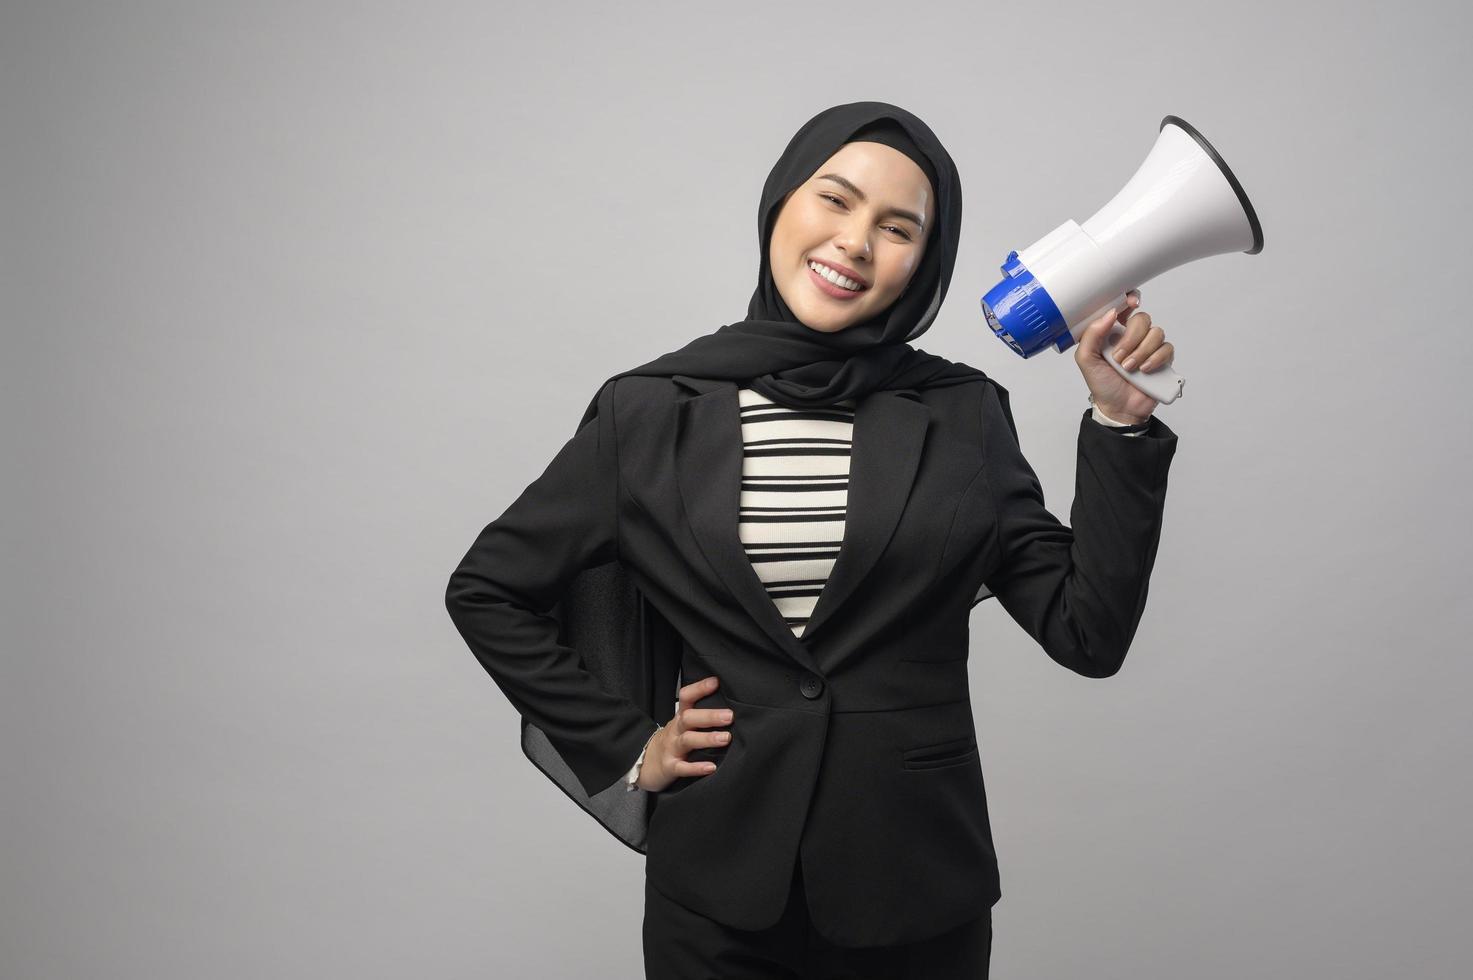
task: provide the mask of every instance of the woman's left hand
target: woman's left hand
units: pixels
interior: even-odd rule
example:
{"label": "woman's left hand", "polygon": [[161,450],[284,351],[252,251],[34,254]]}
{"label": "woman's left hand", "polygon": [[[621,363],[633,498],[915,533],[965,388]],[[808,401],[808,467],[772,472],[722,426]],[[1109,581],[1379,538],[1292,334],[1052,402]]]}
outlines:
{"label": "woman's left hand", "polygon": [[[1150,315],[1138,309],[1141,295],[1137,289],[1127,293],[1127,307],[1112,318],[1108,313],[1089,323],[1076,345],[1075,359],[1093,396],[1093,403],[1104,414],[1117,422],[1136,423],[1146,421],[1154,411],[1158,401],[1131,384],[1103,359],[1107,356],[1114,357],[1128,370],[1138,369],[1148,373],[1170,363],[1174,352],[1173,344],[1165,341],[1163,328],[1152,324]],[[1108,355],[1103,352],[1102,345],[1113,321],[1121,322],[1127,328]]]}

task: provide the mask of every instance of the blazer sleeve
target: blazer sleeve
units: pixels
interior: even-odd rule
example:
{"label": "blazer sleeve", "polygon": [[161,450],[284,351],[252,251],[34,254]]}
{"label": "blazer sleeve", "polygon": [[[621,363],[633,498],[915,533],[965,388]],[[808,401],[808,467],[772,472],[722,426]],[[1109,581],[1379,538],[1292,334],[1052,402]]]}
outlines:
{"label": "blazer sleeve", "polygon": [[1153,415],[1135,437],[1095,421],[1087,409],[1080,418],[1075,495],[1068,527],[1045,508],[1042,486],[1021,450],[1006,398],[988,385],[983,398],[984,470],[993,498],[999,562],[984,582],[1012,617],[1058,663],[1087,677],[1108,677],[1120,670],[1142,615],[1161,530],[1168,472],[1178,439],[1165,423]]}
{"label": "blazer sleeve", "polygon": [[577,650],[559,643],[559,622],[550,612],[568,584],[582,569],[618,559],[618,472],[612,408],[613,383],[600,391],[597,414],[582,425],[542,472],[499,517],[484,527],[449,579],[445,601],[451,619],[479,662],[523,717],[544,732],[590,797],[618,783],[659,725],[629,698],[611,693],[585,666]]}

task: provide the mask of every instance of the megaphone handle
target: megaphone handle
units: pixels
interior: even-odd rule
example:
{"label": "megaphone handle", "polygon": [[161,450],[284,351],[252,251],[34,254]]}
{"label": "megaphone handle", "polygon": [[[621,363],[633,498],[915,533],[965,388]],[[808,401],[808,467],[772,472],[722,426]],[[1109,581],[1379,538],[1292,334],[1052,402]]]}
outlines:
{"label": "megaphone handle", "polygon": [[1112,354],[1113,347],[1125,333],[1125,326],[1116,321],[1102,342],[1101,348],[1107,362],[1129,383],[1163,404],[1171,404],[1180,395],[1184,384],[1184,379],[1173,370],[1171,362],[1149,373],[1144,372],[1138,368],[1127,370]]}

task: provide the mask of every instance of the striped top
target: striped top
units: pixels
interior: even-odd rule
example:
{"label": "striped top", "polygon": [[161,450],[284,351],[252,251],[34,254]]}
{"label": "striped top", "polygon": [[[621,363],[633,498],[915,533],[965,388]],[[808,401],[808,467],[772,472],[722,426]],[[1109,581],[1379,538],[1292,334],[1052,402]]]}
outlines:
{"label": "striped top", "polygon": [[796,409],[775,403],[754,389],[741,387],[739,394],[743,451],[739,509],[739,535],[749,560],[794,636],[802,636],[837,557],[845,531],[855,401],[850,399],[817,409]]}

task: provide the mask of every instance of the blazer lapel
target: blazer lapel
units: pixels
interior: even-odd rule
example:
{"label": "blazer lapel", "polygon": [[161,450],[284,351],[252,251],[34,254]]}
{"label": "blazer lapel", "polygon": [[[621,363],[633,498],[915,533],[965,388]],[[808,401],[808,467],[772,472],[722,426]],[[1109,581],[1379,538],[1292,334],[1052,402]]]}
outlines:
{"label": "blazer lapel", "polygon": [[739,536],[739,506],[743,451],[736,383],[675,375],[673,379],[704,393],[677,402],[675,434],[675,465],[678,488],[692,533],[706,559],[724,583],[728,591],[776,646],[811,671],[818,671],[814,658],[786,624],[748,558]]}
{"label": "blazer lapel", "polygon": [[855,412],[846,526],[839,553],[801,639],[793,635],[749,560],[739,536],[739,506],[743,448],[736,383],[677,375],[674,379],[702,393],[677,403],[675,451],[677,483],[691,528],[700,548],[731,594],[776,644],[810,670],[818,670],[809,645],[816,631],[835,614],[871,569],[890,540],[914,484],[930,418],[928,406],[910,397],[914,390],[879,391],[859,401]]}
{"label": "blazer lapel", "polygon": [[860,400],[855,410],[845,531],[839,554],[801,639],[806,643],[831,619],[867,575],[888,544],[908,500],[920,462],[931,412],[924,403],[907,396],[913,389],[879,390]]}

